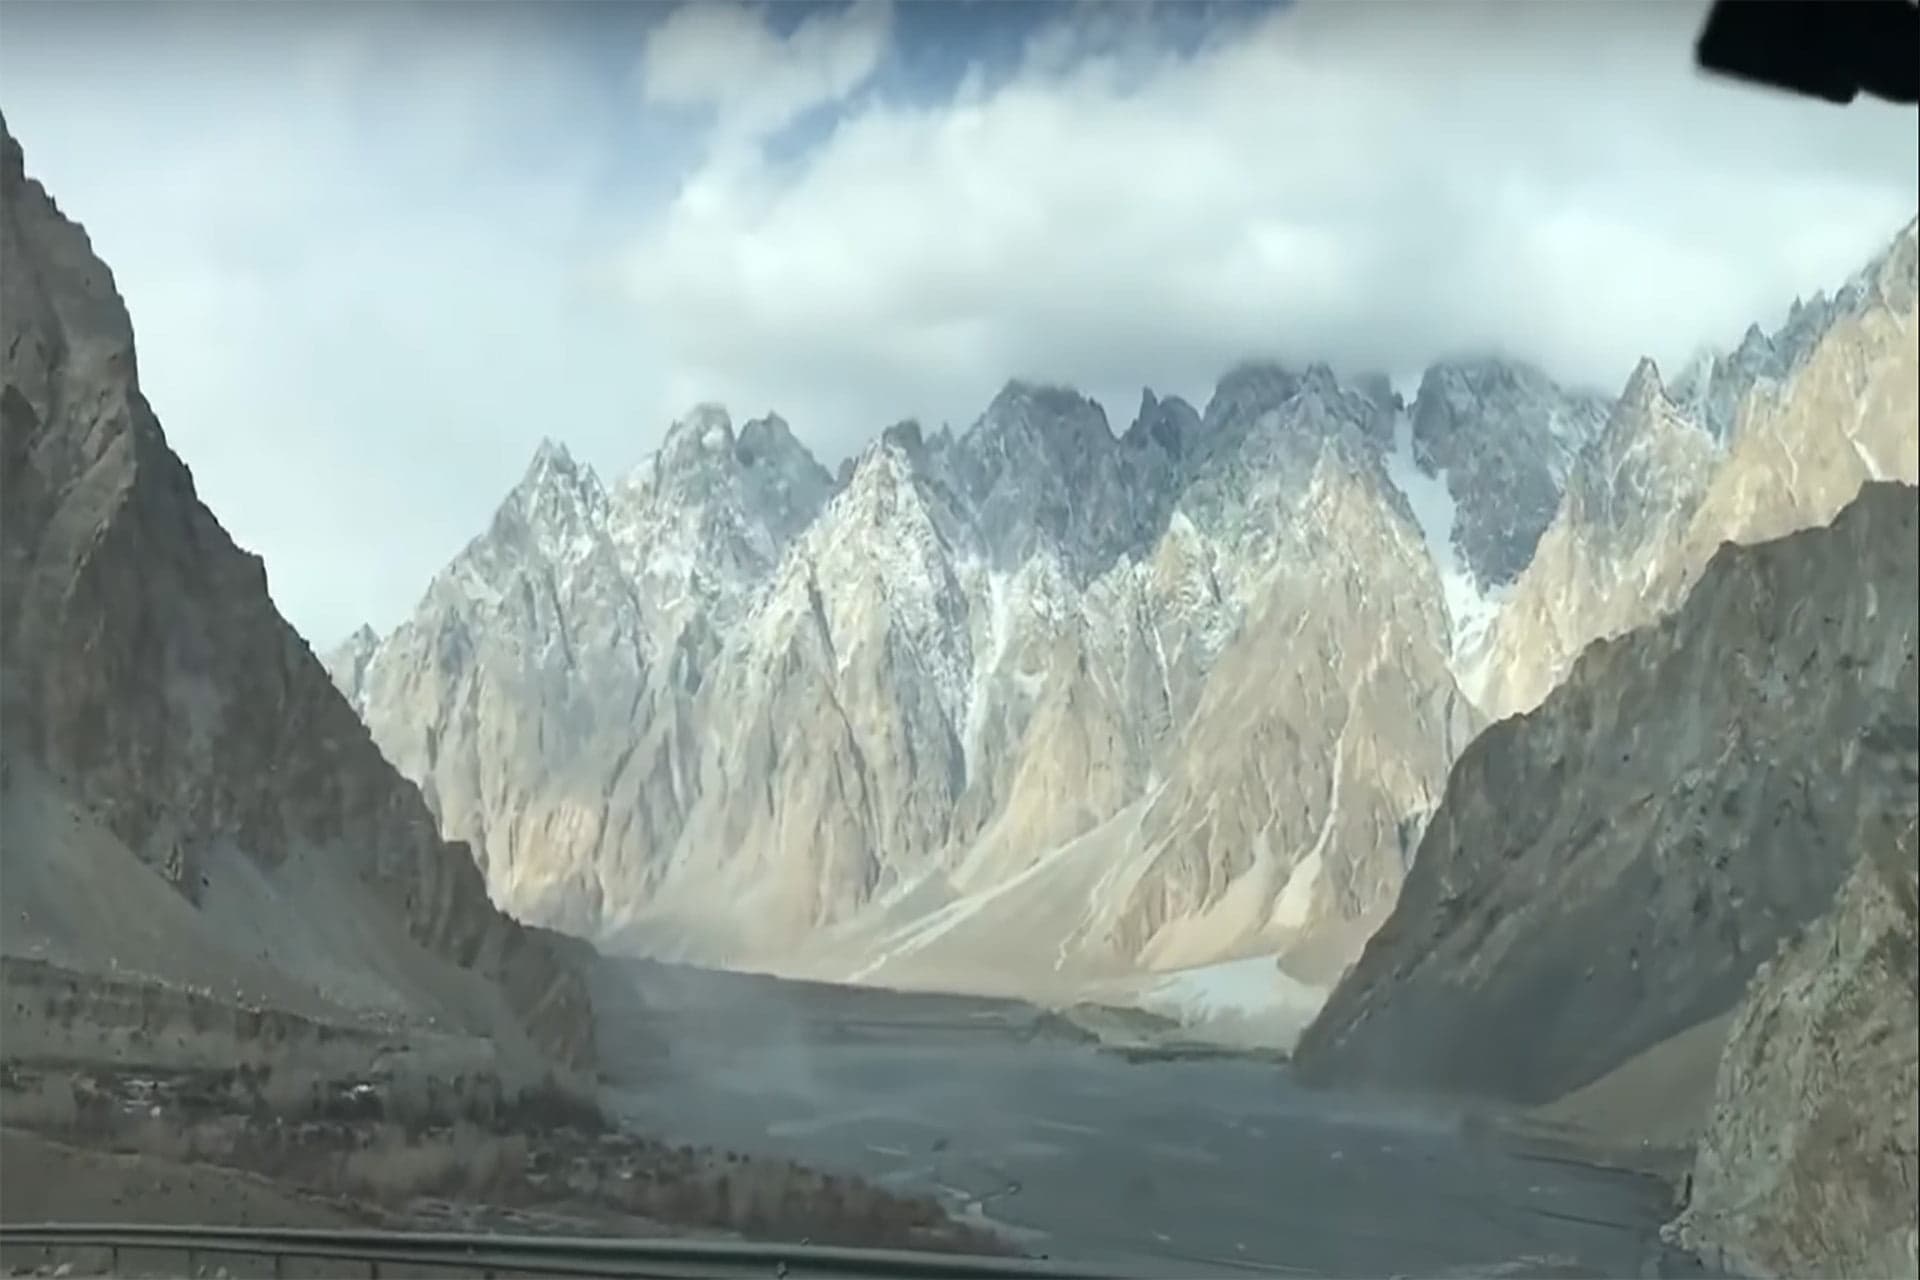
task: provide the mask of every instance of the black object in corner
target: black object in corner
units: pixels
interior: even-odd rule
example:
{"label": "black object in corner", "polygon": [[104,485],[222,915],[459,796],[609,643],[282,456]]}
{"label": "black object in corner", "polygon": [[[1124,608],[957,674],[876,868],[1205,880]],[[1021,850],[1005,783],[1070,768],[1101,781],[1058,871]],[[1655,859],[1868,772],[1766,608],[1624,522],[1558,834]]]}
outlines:
{"label": "black object in corner", "polygon": [[1920,5],[1910,0],[1716,0],[1696,44],[1697,61],[1703,69],[1841,104],[1849,103],[1861,92],[1893,102],[1920,103]]}

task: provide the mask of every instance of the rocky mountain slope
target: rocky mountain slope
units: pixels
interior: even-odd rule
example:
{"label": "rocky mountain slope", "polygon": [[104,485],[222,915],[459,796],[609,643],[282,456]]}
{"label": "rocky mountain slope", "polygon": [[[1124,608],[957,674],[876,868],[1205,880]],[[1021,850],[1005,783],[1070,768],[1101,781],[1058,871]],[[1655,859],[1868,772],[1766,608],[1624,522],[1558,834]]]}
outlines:
{"label": "rocky mountain slope", "polygon": [[0,126],[0,316],[4,316],[4,384],[0,386],[0,602],[5,628],[0,680],[7,947],[77,970],[141,975],[319,1011],[366,1012],[467,1036],[477,1052],[587,1066],[594,1056],[586,983],[551,938],[496,911],[466,847],[443,839],[416,788],[392,770],[312,652],[272,608],[262,561],[236,546],[203,504],[139,388],[132,327],[109,270],[40,184],[26,177],[20,146]]}
{"label": "rocky mountain slope", "polygon": [[1920,1235],[1914,1217],[1914,1190],[1920,1168],[1920,845],[1916,845],[1915,806],[1920,798],[1920,722],[1880,725],[1860,743],[1887,768],[1897,803],[1881,815],[1880,830],[1866,832],[1862,854],[1832,908],[1759,971],[1724,1050],[1713,1113],[1697,1152],[1687,1207],[1670,1232],[1679,1242],[1750,1274],[1912,1275],[1920,1270]]}
{"label": "rocky mountain slope", "polygon": [[1539,541],[1557,512],[1575,460],[1606,424],[1612,397],[1564,390],[1535,368],[1502,360],[1455,360],[1433,366],[1425,373],[1411,412],[1411,441],[1422,469],[1441,476],[1459,514],[1452,536],[1476,588],[1482,593],[1511,584],[1531,562]]}
{"label": "rocky mountain slope", "polygon": [[1911,802],[1911,783],[1876,762],[1875,736],[1918,718],[1915,648],[1920,622],[1920,512],[1912,486],[1870,482],[1833,523],[1753,546],[1722,546],[1678,611],[1655,624],[1590,647],[1537,710],[1492,726],[1461,755],[1394,910],[1298,1044],[1299,1066],[1315,1077],[1545,1101],[1587,1082],[1657,1042],[1731,1007],[1778,944],[1824,911],[1885,814]]}

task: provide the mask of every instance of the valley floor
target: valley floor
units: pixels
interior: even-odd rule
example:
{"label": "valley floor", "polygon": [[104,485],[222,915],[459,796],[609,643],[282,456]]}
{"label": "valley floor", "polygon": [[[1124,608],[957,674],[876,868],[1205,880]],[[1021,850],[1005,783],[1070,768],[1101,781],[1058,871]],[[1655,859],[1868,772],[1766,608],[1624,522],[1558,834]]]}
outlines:
{"label": "valley floor", "polygon": [[[1303,1089],[1274,1053],[1211,1051],[1183,1042],[1177,1024],[1132,1011],[1086,1008],[1055,1014],[1018,1001],[855,989],[608,959],[595,972],[607,1114],[626,1134],[572,1134],[567,1124],[408,1126],[327,1106],[296,1125],[261,1119],[272,1090],[240,1073],[190,1069],[164,1076],[123,1064],[15,1063],[0,1075],[0,1211],[9,1222],[53,1219],[321,1225],[347,1222],[578,1234],[670,1230],[903,1244],[903,1233],[953,1247],[998,1237],[998,1248],[1149,1275],[1693,1276],[1701,1270],[1658,1238],[1673,1209],[1670,1152],[1650,1142],[1604,1153],[1590,1136],[1645,1110],[1646,1072],[1703,1056],[1691,1040],[1661,1047],[1559,1108],[1528,1114]],[[766,1212],[734,1223],[752,1201]]]}
{"label": "valley floor", "polygon": [[[1072,1024],[1059,1025],[1014,1003],[799,986],[740,976],[667,974],[640,965],[638,981],[650,987],[665,1054],[649,1039],[644,1079],[615,1092],[614,1110],[626,1124],[669,1140],[755,1149],[870,1179],[895,1192],[934,1192],[959,1216],[1000,1229],[1024,1250],[1074,1262],[1189,1275],[1700,1275],[1697,1264],[1660,1244],[1658,1228],[1674,1209],[1672,1184],[1624,1161],[1591,1159],[1570,1122],[1541,1123],[1452,1107],[1311,1091],[1292,1084],[1282,1063],[1255,1055],[1154,1056],[1105,1051]],[[603,1051],[616,1059],[629,1051],[612,1025],[602,1032]],[[596,994],[603,1008],[616,1008],[617,990]]]}

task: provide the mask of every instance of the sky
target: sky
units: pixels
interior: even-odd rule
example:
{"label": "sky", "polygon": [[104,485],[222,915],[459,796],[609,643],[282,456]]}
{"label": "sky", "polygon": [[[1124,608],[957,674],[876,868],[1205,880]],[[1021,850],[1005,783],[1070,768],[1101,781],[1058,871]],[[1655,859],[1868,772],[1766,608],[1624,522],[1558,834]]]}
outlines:
{"label": "sky", "polygon": [[1564,381],[1616,390],[1641,354],[1671,367],[1845,278],[1913,215],[1920,173],[1912,108],[1791,99],[1700,76],[1690,64],[1702,3],[1528,4],[1487,0],[1263,4],[1016,2],[630,5],[599,2],[379,4],[49,4],[10,0],[0,12],[0,108],[38,175],[114,270],[135,322],[143,386],[205,499],[240,543],[264,556],[275,603],[316,647],[403,620],[435,571],[479,533],[544,436],[562,441],[610,480],[639,464],[674,419],[705,400],[744,418],[777,410],[829,467],[897,419],[966,427],[1010,376],[1073,385],[1094,396],[1124,430],[1145,387],[1202,401],[1221,372],[1248,357],[1384,372],[1405,383],[1436,358],[1492,352],[1534,361]]}

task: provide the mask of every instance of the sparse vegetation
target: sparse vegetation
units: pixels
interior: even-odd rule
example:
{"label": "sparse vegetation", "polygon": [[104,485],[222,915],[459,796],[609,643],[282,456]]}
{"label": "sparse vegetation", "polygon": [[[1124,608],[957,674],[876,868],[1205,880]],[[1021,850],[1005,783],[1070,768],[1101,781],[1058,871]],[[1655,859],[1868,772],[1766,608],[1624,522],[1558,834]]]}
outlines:
{"label": "sparse vegetation", "polygon": [[330,1079],[297,1070],[254,1066],[201,1071],[82,1071],[60,1064],[0,1064],[0,1121],[85,1147],[244,1170],[310,1193],[346,1197],[396,1212],[423,1198],[511,1208],[586,1204],[616,1220],[642,1219],[754,1236],[902,1247],[946,1247],[997,1253],[1005,1247],[985,1232],[953,1223],[930,1198],[900,1196],[789,1162],[654,1141],[617,1131],[592,1101],[555,1078],[509,1092],[493,1077]]}

